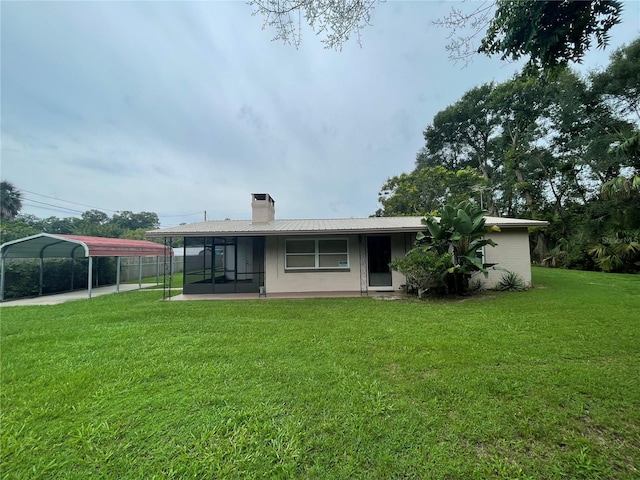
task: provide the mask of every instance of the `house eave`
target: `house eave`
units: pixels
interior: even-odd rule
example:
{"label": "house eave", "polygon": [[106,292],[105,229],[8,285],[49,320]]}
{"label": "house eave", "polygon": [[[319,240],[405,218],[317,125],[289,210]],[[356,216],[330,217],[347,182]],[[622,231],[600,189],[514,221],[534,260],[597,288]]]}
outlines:
{"label": "house eave", "polygon": [[[173,237],[230,236],[245,237],[263,236],[267,237],[276,236],[346,235],[412,233],[424,231],[426,227],[421,223],[421,217],[376,217],[364,219],[310,220],[273,221],[268,223],[258,224],[247,221],[211,221],[147,232],[147,236],[152,238]],[[548,226],[548,222],[532,220],[495,217],[487,217],[486,225],[496,225],[503,229],[516,229]],[[374,225],[383,222],[387,225]],[[357,224],[350,227],[344,225]]]}

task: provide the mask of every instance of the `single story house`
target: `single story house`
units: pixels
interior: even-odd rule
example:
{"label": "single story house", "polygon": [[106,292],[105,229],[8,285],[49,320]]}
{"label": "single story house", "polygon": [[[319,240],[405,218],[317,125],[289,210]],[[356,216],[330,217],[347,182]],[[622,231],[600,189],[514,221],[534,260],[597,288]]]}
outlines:
{"label": "single story house", "polygon": [[[414,245],[417,233],[427,228],[421,223],[422,217],[379,217],[336,219],[281,220],[275,218],[275,202],[269,194],[252,194],[252,220],[207,221],[147,232],[147,237],[184,238],[184,294],[246,293],[341,292],[361,292],[400,291],[405,281],[403,274],[390,270],[388,265],[393,258],[404,256]],[[526,283],[531,283],[531,275],[528,228],[546,226],[548,222],[510,218],[487,217],[487,225],[498,225],[502,230],[487,235],[499,245],[495,248],[487,247],[484,253],[486,263],[494,263],[505,269],[518,273]],[[486,283],[489,287],[498,282],[504,272],[492,271]]]}

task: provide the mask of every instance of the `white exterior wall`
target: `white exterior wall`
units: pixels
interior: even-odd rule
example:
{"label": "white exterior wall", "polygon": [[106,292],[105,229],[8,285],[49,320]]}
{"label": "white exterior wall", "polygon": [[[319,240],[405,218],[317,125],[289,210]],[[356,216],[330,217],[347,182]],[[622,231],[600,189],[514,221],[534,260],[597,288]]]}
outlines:
{"label": "white exterior wall", "polygon": [[[495,247],[485,246],[485,263],[494,263],[499,267],[519,274],[527,285],[531,285],[531,265],[529,245],[529,237],[527,228],[503,228],[501,232],[496,232],[485,236],[491,239],[498,245]],[[489,278],[485,280],[483,275],[479,275],[478,278],[484,279],[486,287],[493,288],[505,273],[504,271],[489,269]]]}
{"label": "white exterior wall", "polygon": [[[400,291],[402,286],[405,282],[405,277],[397,272],[392,272],[392,287],[376,287],[371,290],[368,286],[368,267],[366,253],[366,235],[349,235],[349,271],[285,271],[285,240],[295,238],[306,238],[293,236],[267,237],[265,247],[265,285],[268,293],[307,292],[356,292],[372,290],[382,291]],[[404,256],[411,247],[413,240],[412,236],[401,234],[391,235],[392,258]],[[325,238],[333,238],[330,234]],[[319,237],[305,237],[309,238],[321,238]]]}
{"label": "white exterior wall", "polygon": [[[406,277],[398,272],[392,271],[392,287],[382,287],[368,288],[366,249],[366,235],[349,235],[349,269],[345,271],[293,271],[285,272],[285,239],[298,238],[316,238],[320,237],[297,237],[293,235],[277,237],[273,236],[266,238],[265,249],[265,284],[268,293],[307,292],[348,292],[371,291],[400,291]],[[501,231],[486,235],[499,245],[495,247],[485,246],[485,263],[494,263],[503,269],[518,273],[527,284],[531,284],[531,272],[529,246],[529,237],[527,228],[505,228]],[[396,234],[391,236],[392,258],[402,257],[414,245],[415,235]],[[493,288],[503,275],[504,271],[490,269],[488,280],[482,275],[476,277],[484,281],[486,288]],[[338,238],[329,235],[325,238]]]}
{"label": "white exterior wall", "polygon": [[[344,271],[291,271],[285,272],[285,239],[302,238],[319,238],[317,237],[298,237],[292,236],[283,237],[267,237],[265,247],[265,284],[267,293],[308,292],[321,292],[360,291],[360,247],[358,235],[349,235],[349,269]],[[337,238],[331,236],[325,238]]]}

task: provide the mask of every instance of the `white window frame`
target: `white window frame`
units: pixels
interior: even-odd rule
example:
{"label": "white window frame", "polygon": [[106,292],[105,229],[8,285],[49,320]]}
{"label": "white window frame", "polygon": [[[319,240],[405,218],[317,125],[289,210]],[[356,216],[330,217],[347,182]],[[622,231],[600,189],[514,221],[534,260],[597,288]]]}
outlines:
{"label": "white window frame", "polygon": [[[350,266],[349,243],[349,239],[344,237],[332,237],[328,238],[322,237],[316,237],[306,238],[289,238],[285,239],[285,244],[284,253],[285,261],[284,263],[286,271],[303,270],[349,270]],[[287,246],[289,242],[295,242],[298,241],[314,241],[314,252],[292,253],[288,253]],[[346,250],[343,252],[339,252],[321,253],[319,250],[319,241],[344,241]],[[314,266],[291,267],[287,266],[287,261],[288,257],[297,255],[304,256],[314,255]],[[347,260],[345,265],[325,267],[320,266],[320,257],[329,255],[346,255]]]}

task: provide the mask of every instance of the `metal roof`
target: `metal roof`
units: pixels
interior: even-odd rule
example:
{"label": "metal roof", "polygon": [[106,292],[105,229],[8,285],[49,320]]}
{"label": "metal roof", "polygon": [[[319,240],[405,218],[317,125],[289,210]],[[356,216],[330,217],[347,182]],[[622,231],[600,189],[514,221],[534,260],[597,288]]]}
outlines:
{"label": "metal roof", "polygon": [[[424,231],[426,227],[420,221],[425,217],[408,216],[404,217],[380,217],[333,219],[275,220],[268,223],[254,223],[250,220],[229,220],[200,222],[147,232],[147,237],[167,237],[176,236],[181,237],[200,236],[273,236],[286,234],[295,235],[330,234],[392,233]],[[486,225],[496,225],[502,228],[544,227],[549,223],[545,221],[496,217],[486,217]]]}
{"label": "metal roof", "polygon": [[43,233],[5,243],[0,246],[1,258],[67,258],[104,257],[155,256],[172,255],[172,249],[150,241],[140,240],[119,239],[76,235],[58,235]]}

